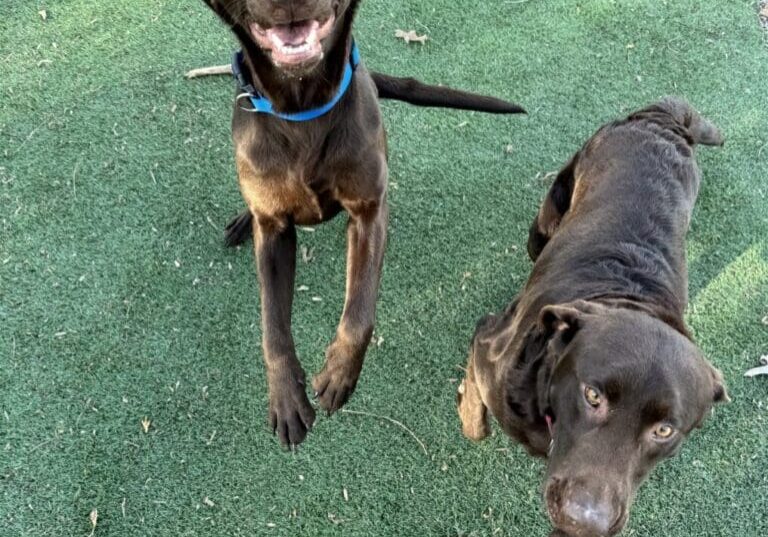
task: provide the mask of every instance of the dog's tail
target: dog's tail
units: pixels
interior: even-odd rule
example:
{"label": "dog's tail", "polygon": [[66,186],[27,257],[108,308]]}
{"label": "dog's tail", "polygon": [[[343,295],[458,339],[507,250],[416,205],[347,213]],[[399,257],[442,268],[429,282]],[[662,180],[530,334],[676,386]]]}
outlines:
{"label": "dog's tail", "polygon": [[713,123],[702,116],[686,101],[682,98],[669,96],[663,99],[657,103],[650,106],[648,110],[659,110],[671,116],[675,122],[685,128],[694,144],[698,144],[714,146],[721,146],[725,144],[725,139],[719,130]]}
{"label": "dog's tail", "polygon": [[231,247],[239,246],[252,237],[252,212],[245,210],[234,218],[230,222],[225,229],[225,235],[224,239],[226,246]]}
{"label": "dog's tail", "polygon": [[379,99],[390,99],[402,101],[418,106],[448,108],[477,111],[498,114],[514,114],[527,113],[524,109],[518,105],[496,98],[453,89],[448,87],[428,85],[412,78],[401,78],[373,72],[371,74],[379,94]]}

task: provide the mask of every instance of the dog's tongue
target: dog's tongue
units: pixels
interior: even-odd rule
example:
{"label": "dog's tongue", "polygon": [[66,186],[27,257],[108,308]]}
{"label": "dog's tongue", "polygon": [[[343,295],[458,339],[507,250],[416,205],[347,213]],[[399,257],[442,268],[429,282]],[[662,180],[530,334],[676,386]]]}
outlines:
{"label": "dog's tongue", "polygon": [[274,26],[267,32],[274,43],[277,45],[299,46],[310,41],[319,28],[319,23],[316,21],[305,21],[305,22]]}

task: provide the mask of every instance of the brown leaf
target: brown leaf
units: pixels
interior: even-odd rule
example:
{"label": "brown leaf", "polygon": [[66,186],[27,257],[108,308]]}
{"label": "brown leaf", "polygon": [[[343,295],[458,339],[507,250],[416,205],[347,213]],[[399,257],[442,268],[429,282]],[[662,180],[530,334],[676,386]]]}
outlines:
{"label": "brown leaf", "polygon": [[407,43],[416,42],[420,42],[422,45],[429,39],[427,35],[418,35],[413,29],[407,32],[399,29],[395,31],[395,37],[402,39]]}

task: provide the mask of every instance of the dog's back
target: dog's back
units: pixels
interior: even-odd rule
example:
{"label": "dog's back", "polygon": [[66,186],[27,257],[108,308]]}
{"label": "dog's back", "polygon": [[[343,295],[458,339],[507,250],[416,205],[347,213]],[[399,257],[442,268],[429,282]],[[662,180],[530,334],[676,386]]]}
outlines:
{"label": "dog's back", "polygon": [[558,176],[531,230],[529,250],[537,261],[524,296],[542,304],[610,295],[651,298],[671,314],[682,315],[687,299],[687,275],[685,265],[684,241],[699,188],[701,175],[694,158],[693,146],[698,143],[717,145],[723,144],[720,132],[685,102],[678,99],[666,99],[633,114],[626,119],[603,126],[585,145]]}
{"label": "dog's back", "polygon": [[489,434],[487,415],[489,410],[507,433],[535,454],[549,458],[544,498],[554,526],[570,535],[614,535],[625,525],[636,488],[660,459],[671,455],[690,432],[702,422],[714,403],[728,400],[721,374],[706,361],[691,339],[682,318],[688,295],[684,243],[701,178],[693,153],[696,143],[722,144],[718,131],[684,102],[670,98],[601,128],[559,173],[532,226],[528,248],[536,264],[524,290],[502,315],[488,316],[478,326],[470,349],[466,376],[460,387],[458,401],[463,433],[470,438],[481,439]]}

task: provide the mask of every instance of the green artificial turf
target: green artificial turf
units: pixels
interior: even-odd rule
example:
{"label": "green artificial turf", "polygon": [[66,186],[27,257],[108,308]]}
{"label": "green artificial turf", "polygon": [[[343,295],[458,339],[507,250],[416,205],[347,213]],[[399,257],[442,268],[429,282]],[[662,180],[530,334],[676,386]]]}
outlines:
{"label": "green artificial turf", "polygon": [[[476,446],[462,438],[454,406],[456,382],[477,317],[506,305],[531,269],[525,253],[526,230],[549,183],[543,176],[561,166],[600,124],[667,94],[684,95],[720,127],[729,141],[724,148],[698,151],[705,179],[689,238],[691,301],[687,318],[704,353],[725,373],[734,402],[718,409],[676,458],[660,465],[640,491],[625,536],[757,536],[768,535],[768,379],[742,377],[768,347],[768,218],[768,47],[752,0],[592,0],[534,1],[364,0],[355,34],[369,68],[504,96],[525,105],[529,117],[500,117],[382,103],[391,144],[391,224],[374,345],[348,409],[399,419],[424,442],[428,456],[407,432],[386,420],[352,413],[320,418],[308,441],[294,454],[283,452],[265,426],[265,380],[260,354],[258,290],[250,247],[230,251],[223,246],[221,228],[242,206],[235,178],[229,130],[233,84],[222,76],[187,82],[181,75],[189,68],[226,62],[235,43],[201,1],[2,0],[0,4],[0,536],[88,536],[92,508],[100,514],[94,536],[546,536],[549,527],[539,494],[543,467],[500,433]],[[299,261],[295,307],[294,332],[300,357],[309,373],[318,370],[343,304],[344,219],[298,235],[315,256],[309,264]],[[427,45],[406,44],[393,36],[396,28],[429,34]]]}

